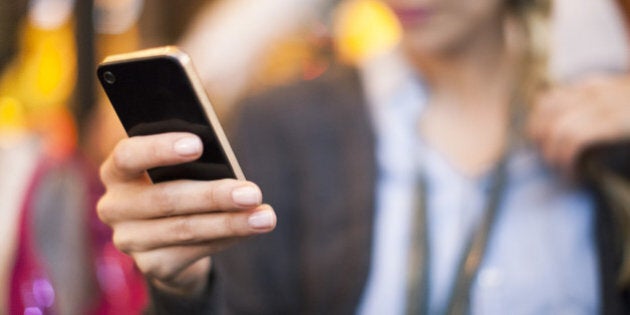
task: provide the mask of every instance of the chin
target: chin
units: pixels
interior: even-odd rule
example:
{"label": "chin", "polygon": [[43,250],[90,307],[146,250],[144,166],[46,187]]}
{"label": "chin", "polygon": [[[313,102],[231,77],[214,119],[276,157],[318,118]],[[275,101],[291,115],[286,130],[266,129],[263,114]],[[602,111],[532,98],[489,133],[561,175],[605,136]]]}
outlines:
{"label": "chin", "polygon": [[413,30],[411,31],[406,31],[403,40],[403,45],[408,53],[419,56],[438,56],[447,54],[457,50],[459,46],[458,41],[448,37],[443,34],[435,34],[431,32],[426,32],[419,30]]}

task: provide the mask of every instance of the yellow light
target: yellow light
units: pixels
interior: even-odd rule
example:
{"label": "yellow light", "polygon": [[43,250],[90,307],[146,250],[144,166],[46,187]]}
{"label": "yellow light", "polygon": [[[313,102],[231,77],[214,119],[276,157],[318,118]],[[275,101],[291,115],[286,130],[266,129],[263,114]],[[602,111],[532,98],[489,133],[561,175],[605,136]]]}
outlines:
{"label": "yellow light", "polygon": [[391,49],[399,43],[401,36],[401,28],[396,18],[389,8],[381,2],[376,0],[351,0],[343,3],[338,9],[334,22],[335,26],[334,29],[337,51],[341,60],[352,63],[356,63],[375,55]]}
{"label": "yellow light", "polygon": [[1,132],[23,130],[26,126],[26,120],[23,106],[20,103],[17,99],[10,97],[4,96],[0,96],[0,128]]}
{"label": "yellow light", "polygon": [[19,132],[35,134],[39,135],[49,156],[56,157],[63,157],[72,153],[77,137],[74,123],[69,110],[69,106],[76,79],[76,49],[72,21],[68,21],[57,28],[46,29],[38,27],[26,19],[22,28],[19,52],[0,76],[0,127],[3,137]]}

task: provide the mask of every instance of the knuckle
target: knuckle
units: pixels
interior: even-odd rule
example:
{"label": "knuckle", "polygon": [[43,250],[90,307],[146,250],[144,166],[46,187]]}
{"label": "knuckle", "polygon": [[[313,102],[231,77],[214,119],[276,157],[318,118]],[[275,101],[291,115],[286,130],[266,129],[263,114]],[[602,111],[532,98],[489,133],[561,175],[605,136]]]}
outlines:
{"label": "knuckle", "polygon": [[178,274],[179,270],[179,266],[174,265],[171,261],[168,261],[168,257],[161,257],[162,259],[156,259],[156,255],[152,255],[152,256],[145,260],[139,268],[143,274],[149,278],[157,279],[164,282],[169,282],[176,278]]}
{"label": "knuckle", "polygon": [[204,194],[203,193],[204,202],[210,207],[224,209],[231,207],[232,203],[231,188],[236,185],[235,180],[229,179],[222,179],[211,182],[209,182]]}
{"label": "knuckle", "polygon": [[111,156],[111,161],[114,168],[121,170],[126,170],[129,159],[131,155],[130,150],[131,150],[128,139],[124,139],[119,142],[116,146]]}
{"label": "knuckle", "polygon": [[172,271],[169,270],[168,264],[162,263],[159,262],[159,259],[155,259],[155,255],[148,254],[144,255],[139,255],[134,258],[139,269],[140,269],[141,273],[150,278],[162,280],[172,278],[173,276]]}
{"label": "knuckle", "polygon": [[194,233],[193,222],[194,220],[189,216],[178,216],[173,219],[172,229],[172,233],[177,243],[188,243],[197,240],[195,232]]}
{"label": "knuckle", "polygon": [[128,254],[134,251],[130,239],[123,233],[116,229],[114,229],[114,232],[112,237],[112,241],[115,247],[122,252]]}
{"label": "knuckle", "polygon": [[112,221],[111,216],[112,208],[113,208],[111,204],[110,198],[107,198],[107,194],[98,200],[96,207],[97,217],[98,215],[99,220],[108,225],[110,225]]}
{"label": "knuckle", "polygon": [[109,175],[110,171],[109,170],[109,166],[107,162],[106,162],[102,164],[101,165],[99,169],[99,177],[105,186],[107,187],[109,180]]}
{"label": "knuckle", "polygon": [[165,154],[162,149],[161,146],[157,145],[152,145],[148,147],[147,153],[151,160],[156,161],[163,161],[165,157]]}
{"label": "knuckle", "polygon": [[222,230],[224,230],[228,237],[231,236],[243,236],[247,233],[238,227],[241,226],[237,223],[238,215],[236,214],[229,214],[221,216],[221,220],[220,225],[221,223]]}
{"label": "knuckle", "polygon": [[220,205],[220,201],[221,197],[220,194],[219,189],[217,189],[215,185],[209,185],[203,195],[204,203],[208,205],[210,207],[215,207]]}
{"label": "knuckle", "polygon": [[160,215],[164,217],[170,216],[174,214],[176,210],[176,206],[179,202],[179,198],[178,198],[176,193],[169,189],[168,185],[154,185],[152,191],[150,198],[151,202],[156,205]]}

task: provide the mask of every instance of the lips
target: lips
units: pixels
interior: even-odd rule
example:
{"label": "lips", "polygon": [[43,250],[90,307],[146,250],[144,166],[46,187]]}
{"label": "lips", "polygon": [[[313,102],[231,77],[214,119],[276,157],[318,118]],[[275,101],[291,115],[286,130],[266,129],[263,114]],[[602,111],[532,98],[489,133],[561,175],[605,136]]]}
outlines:
{"label": "lips", "polygon": [[431,15],[431,11],[426,8],[411,8],[393,7],[392,9],[394,13],[398,18],[400,22],[403,26],[407,26],[420,24],[425,22],[429,19]]}

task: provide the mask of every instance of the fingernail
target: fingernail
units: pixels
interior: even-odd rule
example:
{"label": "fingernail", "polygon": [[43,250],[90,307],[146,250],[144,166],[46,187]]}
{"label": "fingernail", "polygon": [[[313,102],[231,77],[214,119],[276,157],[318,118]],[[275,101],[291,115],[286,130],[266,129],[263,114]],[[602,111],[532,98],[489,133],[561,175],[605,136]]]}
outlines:
{"label": "fingernail", "polygon": [[260,190],[254,187],[250,186],[244,186],[234,189],[232,192],[232,197],[234,202],[240,205],[249,206],[254,206],[260,204],[262,200],[262,198]]}
{"label": "fingernail", "polygon": [[259,211],[249,216],[248,221],[249,226],[255,229],[267,229],[273,227],[275,223],[275,216],[271,210],[262,210],[264,211]]}
{"label": "fingernail", "polygon": [[202,144],[199,138],[195,137],[186,137],[178,140],[174,143],[174,151],[179,154],[183,156],[189,156],[198,154],[202,149]]}

